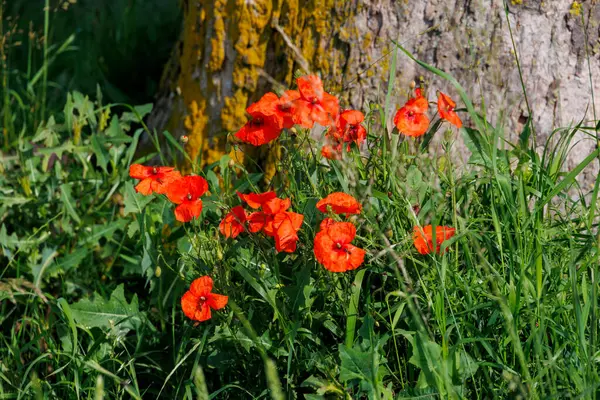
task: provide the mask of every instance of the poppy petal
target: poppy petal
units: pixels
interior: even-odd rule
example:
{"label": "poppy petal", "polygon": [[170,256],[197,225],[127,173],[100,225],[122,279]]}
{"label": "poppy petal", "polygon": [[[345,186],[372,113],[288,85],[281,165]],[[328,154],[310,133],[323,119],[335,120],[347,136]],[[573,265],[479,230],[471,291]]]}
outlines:
{"label": "poppy petal", "polygon": [[277,197],[276,193],[273,191],[268,192],[260,193],[255,193],[243,194],[239,192],[236,192],[240,199],[246,203],[250,207],[254,209],[258,209],[264,205],[267,202]]}
{"label": "poppy petal", "polygon": [[202,276],[202,277],[195,279],[190,286],[190,292],[197,297],[206,296],[212,291],[213,285],[213,279],[209,276]]}
{"label": "poppy petal", "polygon": [[197,309],[195,313],[194,319],[201,322],[207,320],[211,318],[211,309],[207,303],[205,303]]}
{"label": "poppy petal", "polygon": [[360,203],[352,196],[348,194],[341,192],[334,192],[329,195],[325,198],[319,201],[316,206],[319,211],[326,213],[329,206],[333,212],[337,214],[360,214],[362,207]]}
{"label": "poppy petal", "polygon": [[224,308],[228,302],[228,296],[212,293],[208,296],[207,295],[207,300],[206,304],[211,308],[216,310]]}
{"label": "poppy petal", "polygon": [[181,304],[182,310],[187,317],[191,319],[195,319],[196,310],[198,306],[199,298],[192,293],[191,291],[187,291],[181,298]]}
{"label": "poppy petal", "polygon": [[148,167],[140,164],[131,164],[129,170],[129,174],[131,178],[138,179],[144,179],[150,177],[152,174],[152,167]]}
{"label": "poppy petal", "polygon": [[176,220],[182,222],[188,222],[195,218],[199,217],[201,214],[203,206],[202,200],[199,199],[195,201],[187,201],[177,206],[174,211],[175,213]]}
{"label": "poppy petal", "polygon": [[143,195],[149,195],[153,193],[152,186],[153,180],[149,178],[145,178],[147,179],[144,179],[135,186],[135,191]]}

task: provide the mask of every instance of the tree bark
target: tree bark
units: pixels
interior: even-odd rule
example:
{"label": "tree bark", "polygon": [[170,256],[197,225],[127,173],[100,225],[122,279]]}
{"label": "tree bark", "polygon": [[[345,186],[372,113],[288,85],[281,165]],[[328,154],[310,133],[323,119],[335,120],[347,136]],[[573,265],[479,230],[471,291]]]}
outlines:
{"label": "tree bark", "polygon": [[[502,0],[184,0],[184,27],[181,39],[165,72],[151,123],[153,127],[189,136],[188,151],[192,157],[202,157],[203,163],[212,163],[227,151],[225,131],[235,131],[246,122],[245,108],[267,91],[292,85],[295,71],[308,69],[321,75],[328,91],[338,95],[342,106],[363,109],[370,100],[382,104],[386,93],[394,41],[400,42],[419,58],[452,74],[466,89],[476,103],[485,102],[486,111],[495,123],[503,122],[513,135],[521,128],[528,115]],[[593,119],[593,111],[600,115],[600,43],[599,39],[600,3],[594,0],[574,3],[570,0],[507,0],[509,18],[533,116],[538,145],[543,144],[554,127],[569,125],[584,118]],[[411,81],[424,81],[429,98],[434,98],[436,88],[457,97],[449,84],[428,73],[399,53],[393,93],[393,106],[400,106],[406,99]],[[579,145],[581,150],[572,153],[571,166],[587,155],[596,143],[590,139]],[[597,175],[598,166],[588,171],[592,182]],[[586,47],[592,76],[588,74]],[[582,12],[588,27],[585,31],[582,22]],[[592,102],[592,87],[595,93],[595,106]]]}

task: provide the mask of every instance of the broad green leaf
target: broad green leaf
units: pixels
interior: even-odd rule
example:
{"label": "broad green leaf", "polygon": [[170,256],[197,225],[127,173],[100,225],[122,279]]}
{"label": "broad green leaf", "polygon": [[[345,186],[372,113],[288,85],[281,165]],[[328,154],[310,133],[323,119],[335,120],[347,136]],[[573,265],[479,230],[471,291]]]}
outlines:
{"label": "broad green leaf", "polygon": [[107,172],[107,165],[110,159],[110,155],[104,146],[99,139],[97,134],[92,134],[90,143],[92,150],[96,156],[96,161],[99,166],[103,169],[106,174]]}
{"label": "broad green leaf", "polygon": [[126,181],[124,189],[124,214],[127,215],[130,213],[140,214],[146,206],[153,198],[153,196],[145,196],[141,194],[136,192],[132,182],[130,181]]}
{"label": "broad green leaf", "polygon": [[81,220],[76,211],[75,212],[75,207],[73,199],[71,193],[71,184],[65,183],[60,186],[61,196],[62,201],[66,211],[77,224],[81,224]]}
{"label": "broad green leaf", "polygon": [[86,258],[90,251],[87,247],[77,247],[72,253],[68,254],[61,258],[57,260],[57,268],[65,272],[75,268],[79,266],[84,259]]}
{"label": "broad green leaf", "polygon": [[89,244],[96,244],[99,239],[103,237],[110,238],[115,232],[119,230],[123,230],[129,221],[125,219],[117,219],[119,220],[109,222],[103,225],[92,225],[91,227],[87,227],[85,232],[90,234],[85,238],[84,243]]}
{"label": "broad green leaf", "polygon": [[3,223],[0,229],[0,246],[10,249],[15,249],[17,246],[19,242],[17,235],[13,232],[10,236],[7,233],[7,229],[6,227]]}
{"label": "broad green leaf", "polygon": [[413,354],[409,361],[412,364],[420,368],[428,386],[433,387],[439,387],[440,381],[440,377],[439,370],[442,362],[440,346],[436,343],[431,341],[419,332],[414,337],[412,342]]}
{"label": "broad green leaf", "polygon": [[31,266],[31,271],[34,279],[33,280],[36,287],[40,288],[42,278],[46,274],[52,273],[54,269],[52,263],[54,259],[58,254],[55,248],[46,247],[42,250],[42,254],[41,261],[37,264]]}
{"label": "broad green leaf", "polygon": [[375,352],[365,352],[358,350],[348,348],[345,346],[340,344],[338,348],[341,361],[340,373],[339,377],[341,381],[346,382],[356,379],[363,381],[369,382],[372,384],[378,372],[373,368],[378,368],[378,354]]}
{"label": "broad green leaf", "polygon": [[124,293],[124,285],[120,284],[112,293],[108,301],[95,292],[93,300],[85,298],[71,305],[71,309],[74,320],[80,325],[88,329],[94,327],[105,329],[109,329],[114,333],[123,335],[129,331],[137,329],[142,325],[143,315],[138,308],[138,302],[137,295],[134,295],[130,303],[126,301]]}
{"label": "broad green leaf", "polygon": [[123,130],[121,126],[119,125],[119,121],[117,117],[113,115],[109,126],[105,132],[106,136],[103,139],[104,141],[115,144],[131,143],[133,141],[132,137],[128,136]]}

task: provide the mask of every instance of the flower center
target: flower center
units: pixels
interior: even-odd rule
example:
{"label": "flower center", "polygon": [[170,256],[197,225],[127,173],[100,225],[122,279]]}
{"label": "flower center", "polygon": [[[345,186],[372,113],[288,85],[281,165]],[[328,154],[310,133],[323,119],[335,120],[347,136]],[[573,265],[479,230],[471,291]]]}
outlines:
{"label": "flower center", "polygon": [[192,201],[193,198],[191,194],[189,192],[187,195],[187,199],[190,201]]}
{"label": "flower center", "polygon": [[152,174],[156,175],[158,172],[157,168],[155,167],[153,167],[152,172]]}
{"label": "flower center", "polygon": [[412,111],[408,111],[407,115],[410,119],[411,118],[413,117],[415,113]]}
{"label": "flower center", "polygon": [[312,104],[316,104],[318,103],[318,99],[317,98],[313,98],[311,101]]}
{"label": "flower center", "polygon": [[252,121],[252,125],[258,126],[262,125],[264,121],[263,120],[262,118],[258,117],[259,118],[254,118]]}
{"label": "flower center", "polygon": [[200,299],[202,302],[206,301],[206,297],[205,296],[201,296]]}
{"label": "flower center", "polygon": [[341,249],[342,247],[341,243],[336,243],[336,245],[337,249]]}

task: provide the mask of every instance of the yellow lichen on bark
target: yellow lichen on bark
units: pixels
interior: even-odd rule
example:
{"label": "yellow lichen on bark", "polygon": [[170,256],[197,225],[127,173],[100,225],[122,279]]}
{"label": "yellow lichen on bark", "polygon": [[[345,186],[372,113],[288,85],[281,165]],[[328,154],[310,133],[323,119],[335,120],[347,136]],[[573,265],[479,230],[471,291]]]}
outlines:
{"label": "yellow lichen on bark", "polygon": [[[217,161],[226,151],[227,146],[225,132],[235,132],[247,121],[246,108],[249,102],[258,98],[260,71],[271,66],[265,66],[268,54],[288,55],[281,65],[277,64],[276,79],[288,86],[292,86],[294,71],[297,65],[297,57],[271,25],[275,21],[291,39],[315,71],[322,71],[324,76],[341,75],[340,69],[345,63],[346,55],[339,51],[331,51],[335,47],[333,31],[339,31],[348,17],[346,3],[342,0],[197,0],[186,2],[185,21],[179,63],[181,68],[177,84],[183,105],[183,115],[173,112],[171,126],[181,124],[181,117],[190,140],[186,147],[192,161],[201,156],[201,166]],[[264,149],[247,149],[246,154],[255,162],[269,160],[266,173],[267,179],[274,174],[273,160],[278,156],[276,146],[271,146],[271,154],[266,154]],[[336,91],[342,86],[330,80],[328,89]],[[240,154],[231,154],[240,161]]]}

